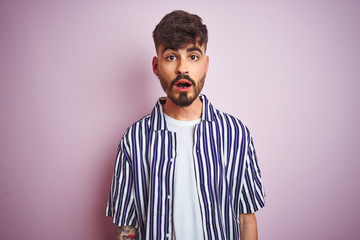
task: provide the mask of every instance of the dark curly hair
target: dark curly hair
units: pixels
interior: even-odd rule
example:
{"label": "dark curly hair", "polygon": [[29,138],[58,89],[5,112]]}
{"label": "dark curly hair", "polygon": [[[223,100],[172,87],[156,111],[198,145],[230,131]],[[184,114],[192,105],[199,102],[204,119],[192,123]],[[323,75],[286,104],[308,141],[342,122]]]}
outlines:
{"label": "dark curly hair", "polygon": [[153,37],[155,45],[156,51],[158,51],[160,45],[174,49],[178,49],[189,43],[194,43],[195,46],[197,42],[200,45],[204,44],[206,50],[208,38],[208,34],[207,30],[206,25],[202,23],[202,19],[198,16],[181,10],[176,10],[164,16],[157,26],[155,28],[153,32]]}

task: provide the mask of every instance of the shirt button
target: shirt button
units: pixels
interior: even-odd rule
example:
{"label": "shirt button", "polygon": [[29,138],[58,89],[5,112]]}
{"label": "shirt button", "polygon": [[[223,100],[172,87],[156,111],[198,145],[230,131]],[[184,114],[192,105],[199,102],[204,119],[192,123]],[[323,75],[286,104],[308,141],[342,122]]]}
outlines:
{"label": "shirt button", "polygon": [[174,162],[174,158],[171,158],[170,161],[172,164]]}
{"label": "shirt button", "polygon": [[171,195],[168,195],[167,198],[170,199],[171,199]]}
{"label": "shirt button", "polygon": [[168,232],[166,235],[167,238],[170,238],[171,236],[170,232],[169,234]]}

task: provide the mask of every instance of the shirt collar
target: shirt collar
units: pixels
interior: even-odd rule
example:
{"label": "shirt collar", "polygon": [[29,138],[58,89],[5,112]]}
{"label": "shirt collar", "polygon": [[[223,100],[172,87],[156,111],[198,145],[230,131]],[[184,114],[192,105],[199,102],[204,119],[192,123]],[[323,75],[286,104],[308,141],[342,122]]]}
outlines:
{"label": "shirt collar", "polygon": [[[154,131],[163,130],[167,130],[167,128],[164,114],[162,104],[164,104],[167,98],[163,97],[159,98],[157,102],[150,115],[150,129],[151,127]],[[202,114],[201,121],[206,121],[211,122],[215,120],[215,109],[204,94],[200,94],[199,97],[203,104]]]}

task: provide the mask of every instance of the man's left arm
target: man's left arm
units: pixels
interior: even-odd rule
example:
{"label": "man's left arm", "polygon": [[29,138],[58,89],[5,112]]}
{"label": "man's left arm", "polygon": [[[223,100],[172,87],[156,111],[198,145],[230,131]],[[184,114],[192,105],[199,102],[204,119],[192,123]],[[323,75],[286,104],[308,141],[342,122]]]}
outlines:
{"label": "man's left arm", "polygon": [[255,213],[252,213],[248,214],[240,214],[239,217],[240,226],[241,240],[256,240],[258,239],[257,234],[257,223]]}

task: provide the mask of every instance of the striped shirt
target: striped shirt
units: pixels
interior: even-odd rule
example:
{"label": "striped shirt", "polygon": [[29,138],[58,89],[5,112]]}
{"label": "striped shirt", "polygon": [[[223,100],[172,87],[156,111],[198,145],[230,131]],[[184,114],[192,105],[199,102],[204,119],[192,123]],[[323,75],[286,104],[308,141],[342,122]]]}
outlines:
{"label": "striped shirt", "polygon": [[[264,192],[252,138],[248,129],[242,122],[230,115],[222,112],[214,108],[205,95],[200,95],[203,105],[201,122],[195,126],[193,151],[196,180],[196,185],[201,210],[204,239],[211,240],[226,240],[240,239],[239,213],[253,213],[264,206]],[[167,128],[162,106],[166,99],[159,99],[152,112],[135,123],[127,129],[119,144],[110,194],[105,215],[113,217],[113,222],[119,226],[134,226],[137,230],[137,239],[155,240],[174,239],[172,217],[174,185],[174,172],[176,165],[177,154],[176,145],[176,133],[170,132]]]}

